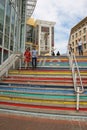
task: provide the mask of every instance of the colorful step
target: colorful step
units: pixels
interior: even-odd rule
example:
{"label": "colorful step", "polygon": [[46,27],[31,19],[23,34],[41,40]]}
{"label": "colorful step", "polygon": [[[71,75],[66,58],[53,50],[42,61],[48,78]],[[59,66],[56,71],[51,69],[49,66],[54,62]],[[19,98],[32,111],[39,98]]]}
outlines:
{"label": "colorful step", "polygon": [[[10,70],[9,73],[8,77],[4,77],[0,84],[0,107],[6,109],[20,110],[27,111],[42,112],[51,113],[55,112],[56,113],[59,111],[68,111],[75,111],[76,109],[77,101],[76,103],[77,97],[76,93],[74,90],[72,75],[72,72],[70,68],[69,63],[68,57],[64,56],[60,56],[58,57],[39,57],[38,60],[38,66],[36,69],[32,70],[31,67],[29,69],[25,70],[24,68],[20,69]],[[87,57],[76,57],[77,59],[78,64],[80,67],[80,72],[82,79],[83,84],[85,88],[85,91],[81,94],[80,95],[80,103],[79,101],[80,109],[78,109],[82,112],[87,112]],[[78,75],[77,77],[77,83],[80,87]]]}

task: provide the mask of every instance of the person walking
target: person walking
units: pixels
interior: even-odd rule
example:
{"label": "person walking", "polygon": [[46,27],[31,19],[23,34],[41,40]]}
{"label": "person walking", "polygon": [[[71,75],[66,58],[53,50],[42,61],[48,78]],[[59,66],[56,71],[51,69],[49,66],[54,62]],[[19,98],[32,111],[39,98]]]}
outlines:
{"label": "person walking", "polygon": [[35,48],[34,46],[33,49],[31,53],[32,55],[32,68],[36,68],[37,66],[37,60],[38,52]]}
{"label": "person walking", "polygon": [[78,47],[79,55],[83,55],[82,42],[81,37],[78,42]]}
{"label": "person walking", "polygon": [[25,69],[27,69],[28,68],[31,57],[30,48],[27,48],[24,53],[24,57]]}

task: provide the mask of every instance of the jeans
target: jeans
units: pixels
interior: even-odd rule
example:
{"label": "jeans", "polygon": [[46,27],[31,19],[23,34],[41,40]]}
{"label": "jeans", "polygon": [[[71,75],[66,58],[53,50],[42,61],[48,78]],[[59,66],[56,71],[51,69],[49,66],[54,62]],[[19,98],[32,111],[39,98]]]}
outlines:
{"label": "jeans", "polygon": [[83,55],[83,51],[82,46],[78,46],[79,54],[79,55]]}
{"label": "jeans", "polygon": [[32,57],[32,68],[36,68],[37,64],[37,57]]}

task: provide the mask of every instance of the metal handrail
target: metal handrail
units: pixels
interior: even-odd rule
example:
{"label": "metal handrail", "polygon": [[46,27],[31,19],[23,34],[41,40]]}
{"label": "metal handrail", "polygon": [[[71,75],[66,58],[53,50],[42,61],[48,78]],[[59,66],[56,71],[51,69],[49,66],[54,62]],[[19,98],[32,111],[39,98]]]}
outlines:
{"label": "metal handrail", "polygon": [[[69,57],[70,64],[72,71],[73,80],[74,84],[74,88],[77,93],[77,84],[76,86],[77,81],[76,83],[77,75],[78,75],[80,82],[80,86],[81,84],[80,89],[80,93],[84,92],[84,89],[81,77],[79,67],[76,59],[75,54],[71,54]],[[75,71],[76,69],[77,71],[78,72]]]}
{"label": "metal handrail", "polygon": [[83,93],[84,91],[84,89],[81,77],[79,67],[74,53],[73,56],[76,66],[79,78],[80,82],[80,86],[81,84],[80,89],[80,93]]}
{"label": "metal handrail", "polygon": [[[77,100],[76,109],[78,112],[79,108],[79,102],[80,98],[79,98],[81,93],[85,92],[84,91],[84,89],[81,77],[78,64],[76,59],[75,54],[72,54],[72,52],[69,56],[69,58],[70,66],[72,70],[72,74],[74,86],[74,89],[77,95]],[[80,86],[77,86],[77,75],[78,73],[78,75],[80,82]],[[77,69],[77,73],[76,72]]]}

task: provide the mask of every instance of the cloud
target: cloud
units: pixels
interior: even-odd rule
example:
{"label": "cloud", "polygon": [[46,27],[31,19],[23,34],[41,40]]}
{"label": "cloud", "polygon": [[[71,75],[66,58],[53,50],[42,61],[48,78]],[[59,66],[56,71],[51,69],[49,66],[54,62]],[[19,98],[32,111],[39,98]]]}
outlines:
{"label": "cloud", "polygon": [[32,17],[36,18],[34,19],[39,19],[43,20],[56,22],[55,29],[55,48],[58,48],[59,49],[61,53],[66,53],[67,49],[67,46],[69,38],[71,28],[77,24],[79,22],[85,17],[87,16],[87,0],[71,0],[73,1],[69,0],[37,0],[36,8],[35,9]]}

